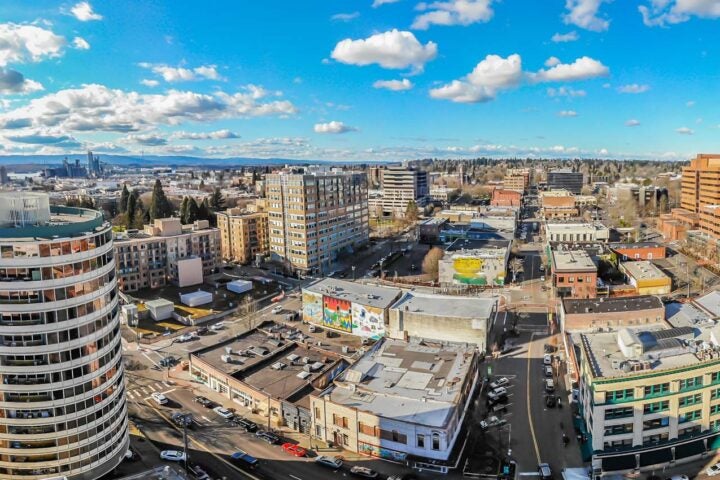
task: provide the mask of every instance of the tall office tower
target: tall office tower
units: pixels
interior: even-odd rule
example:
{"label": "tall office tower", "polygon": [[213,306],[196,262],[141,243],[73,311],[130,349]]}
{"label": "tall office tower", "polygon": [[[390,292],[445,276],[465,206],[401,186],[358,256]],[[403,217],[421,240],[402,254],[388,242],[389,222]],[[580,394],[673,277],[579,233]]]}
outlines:
{"label": "tall office tower", "polygon": [[427,172],[403,167],[390,167],[383,172],[382,181],[382,206],[385,213],[395,213],[401,216],[405,213],[407,206],[410,201],[415,201],[417,206],[422,207],[426,205],[429,199],[429,195],[428,176]]}
{"label": "tall office tower", "polygon": [[367,174],[361,173],[297,168],[266,175],[268,220],[270,243],[270,253],[274,258],[286,261],[296,270],[305,273],[329,273],[333,261],[343,252],[351,253],[356,247],[367,242],[369,237],[369,224]]}
{"label": "tall office tower", "polygon": [[569,169],[558,169],[547,172],[547,187],[549,190],[556,189],[565,189],[577,195],[581,194],[583,185],[583,172],[574,172]]}
{"label": "tall office tower", "polygon": [[7,172],[7,170],[5,166],[0,166],[0,185],[3,185],[9,183],[9,178]]}
{"label": "tall office tower", "polygon": [[70,480],[95,480],[113,470],[121,461],[129,446],[128,425],[124,386],[118,300],[111,226],[99,212],[85,209],[50,206],[45,194],[14,193],[0,195],[0,378],[0,478],[15,479],[66,478]]}

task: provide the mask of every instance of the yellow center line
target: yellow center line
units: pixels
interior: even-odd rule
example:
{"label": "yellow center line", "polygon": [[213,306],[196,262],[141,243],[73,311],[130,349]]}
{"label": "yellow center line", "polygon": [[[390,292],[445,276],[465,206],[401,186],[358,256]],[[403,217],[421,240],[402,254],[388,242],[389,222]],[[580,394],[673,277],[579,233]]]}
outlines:
{"label": "yellow center line", "polygon": [[[260,480],[259,478],[241,469],[209,449],[204,445],[190,436],[188,434],[187,439],[220,461],[251,480]],[[173,428],[179,432],[184,432],[176,425],[161,411],[146,401],[146,405],[156,412],[158,414]]]}
{"label": "yellow center line", "polygon": [[526,378],[527,394],[527,412],[530,430],[537,460],[538,465],[541,462],[540,457],[539,449],[534,429],[531,411],[530,384],[531,384],[530,375],[531,362],[532,358],[531,353],[533,341],[535,333],[533,332],[530,337],[530,341],[528,345],[527,380]]}

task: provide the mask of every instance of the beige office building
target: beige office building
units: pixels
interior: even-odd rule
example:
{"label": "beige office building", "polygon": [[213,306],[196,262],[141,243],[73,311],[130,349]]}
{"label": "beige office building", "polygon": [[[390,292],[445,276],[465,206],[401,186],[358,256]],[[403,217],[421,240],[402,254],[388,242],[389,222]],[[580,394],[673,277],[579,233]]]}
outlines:
{"label": "beige office building", "polygon": [[220,231],[221,241],[221,250],[222,258],[244,264],[250,263],[259,254],[266,254],[269,249],[268,222],[268,212],[256,212],[250,213],[236,208],[217,213],[217,225]]}
{"label": "beige office building", "polygon": [[332,264],[341,252],[351,253],[355,248],[367,242],[369,237],[369,221],[367,176],[362,173],[345,172],[330,170],[294,168],[267,175],[267,203],[270,253],[274,258],[286,260],[296,271],[324,273],[330,272]]}

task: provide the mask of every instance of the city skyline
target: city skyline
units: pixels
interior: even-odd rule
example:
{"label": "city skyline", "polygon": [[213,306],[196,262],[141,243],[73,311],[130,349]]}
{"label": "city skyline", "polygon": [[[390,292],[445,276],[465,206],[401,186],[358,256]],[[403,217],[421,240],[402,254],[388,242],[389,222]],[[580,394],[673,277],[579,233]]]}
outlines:
{"label": "city skyline", "polygon": [[559,0],[540,5],[520,1],[456,0],[426,4],[401,0],[366,0],[310,6],[279,3],[239,6],[221,0],[202,10],[164,1],[111,3],[99,2],[4,2],[0,36],[0,154],[78,154],[89,148],[97,153],[337,160],[395,161],[425,157],[458,158],[489,156],[614,158],[687,160],[697,151],[713,151],[720,120],[713,111],[718,56],[716,19],[720,17],[720,4],[711,0],[642,1],[637,4],[599,0]]}

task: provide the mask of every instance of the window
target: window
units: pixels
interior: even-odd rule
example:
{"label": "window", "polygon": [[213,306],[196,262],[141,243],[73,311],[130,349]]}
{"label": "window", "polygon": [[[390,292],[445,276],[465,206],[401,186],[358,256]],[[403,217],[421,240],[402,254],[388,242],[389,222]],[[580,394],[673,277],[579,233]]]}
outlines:
{"label": "window", "polygon": [[680,391],[684,391],[696,388],[702,387],[703,383],[702,380],[702,376],[693,377],[685,379],[681,379],[679,383]]}
{"label": "window", "polygon": [[422,434],[417,434],[416,439],[416,443],[418,448],[425,448],[425,436]]}
{"label": "window", "polygon": [[367,425],[361,422],[359,424],[359,429],[360,433],[371,436],[377,436],[376,428],[373,426]]}
{"label": "window", "polygon": [[643,437],[643,445],[648,445],[655,444],[667,441],[669,438],[669,434],[667,433],[663,433],[659,434],[653,435]]}
{"label": "window", "polygon": [[344,428],[348,428],[348,418],[346,417],[342,417],[335,414],[333,414],[333,424],[340,427]]}
{"label": "window", "polygon": [[678,418],[678,423],[683,423],[691,421],[693,421],[701,419],[702,414],[700,409],[692,411],[690,411],[683,414],[680,414]]}
{"label": "window", "polygon": [[620,408],[614,408],[605,410],[605,420],[609,420],[614,419],[630,417],[634,415],[634,411],[633,407],[624,407]]}
{"label": "window", "polygon": [[720,405],[712,405],[710,408],[710,415],[716,415],[720,414]]}
{"label": "window", "polygon": [[713,372],[711,375],[711,384],[720,383],[720,372]]}
{"label": "window", "polygon": [[440,448],[440,441],[439,434],[437,433],[433,433],[432,436],[432,450],[439,450]]}
{"label": "window", "polygon": [[669,425],[669,417],[663,417],[655,419],[646,421],[643,422],[643,430],[649,430],[666,427]]}
{"label": "window", "polygon": [[667,394],[670,390],[670,383],[662,383],[664,384],[659,384],[647,386],[644,389],[644,396],[647,397],[658,396]]}
{"label": "window", "polygon": [[665,401],[650,403],[644,405],[644,414],[651,414],[669,410],[669,401],[665,400]]}
{"label": "window", "polygon": [[699,393],[697,394],[681,397],[679,399],[679,407],[683,407],[697,404],[702,402],[702,394]]}
{"label": "window", "polygon": [[609,426],[605,426],[604,436],[618,435],[628,433],[633,433],[633,423],[626,423],[628,424],[624,424]]}
{"label": "window", "polygon": [[621,390],[606,392],[606,403],[620,402],[632,400],[634,397],[634,389],[625,389]]}

